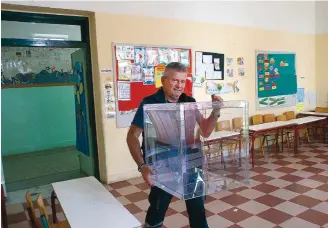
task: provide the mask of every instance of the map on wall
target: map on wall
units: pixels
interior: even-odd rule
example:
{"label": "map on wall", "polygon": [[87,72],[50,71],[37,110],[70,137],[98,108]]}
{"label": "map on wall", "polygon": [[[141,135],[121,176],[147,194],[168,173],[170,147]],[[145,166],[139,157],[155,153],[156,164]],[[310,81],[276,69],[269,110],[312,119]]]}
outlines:
{"label": "map on wall", "polygon": [[295,54],[289,53],[264,53],[259,52],[256,56],[256,67],[257,93],[258,105],[259,109],[281,106],[289,106],[294,105],[294,98],[297,91],[297,80],[295,64]]}
{"label": "map on wall", "polygon": [[39,47],[1,47],[1,85],[4,86],[38,84],[65,83],[77,83],[77,76],[73,74],[73,69],[71,59],[71,54],[78,50],[80,48],[53,48],[45,47],[47,48]]}

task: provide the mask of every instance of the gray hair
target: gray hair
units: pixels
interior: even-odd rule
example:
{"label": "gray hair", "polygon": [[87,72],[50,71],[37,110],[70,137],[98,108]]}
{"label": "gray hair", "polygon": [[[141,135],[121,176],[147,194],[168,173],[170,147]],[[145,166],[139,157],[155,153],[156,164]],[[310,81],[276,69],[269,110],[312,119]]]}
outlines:
{"label": "gray hair", "polygon": [[165,71],[163,76],[165,77],[167,72],[172,69],[173,70],[179,72],[185,72],[183,73],[187,72],[187,70],[184,64],[183,64],[179,62],[172,62],[170,63],[166,66]]}

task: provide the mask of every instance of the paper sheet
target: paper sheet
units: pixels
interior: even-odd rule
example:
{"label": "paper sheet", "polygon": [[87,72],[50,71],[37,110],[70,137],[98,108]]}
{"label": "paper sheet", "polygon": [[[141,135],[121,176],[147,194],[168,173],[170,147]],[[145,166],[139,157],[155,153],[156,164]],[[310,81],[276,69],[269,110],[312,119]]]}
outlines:
{"label": "paper sheet", "polygon": [[131,62],[128,60],[120,60],[122,61],[118,61],[118,79],[121,80],[130,80],[131,78],[132,73],[131,66]]}
{"label": "paper sheet", "polygon": [[154,71],[155,87],[158,88],[162,86],[161,79],[164,74],[165,68],[165,66],[161,65],[157,66],[156,66]]}
{"label": "paper sheet", "polygon": [[118,100],[130,100],[130,96],[131,92],[130,90],[131,86],[131,83],[126,81],[118,81]]}
{"label": "paper sheet", "polygon": [[208,64],[209,64],[213,63],[213,59],[212,55],[203,55],[203,63]]}
{"label": "paper sheet", "polygon": [[104,92],[104,97],[105,111],[105,115],[107,119],[110,119],[115,118],[116,114],[115,109],[115,102],[114,91],[113,82],[108,81],[104,83],[104,88],[103,86]]}
{"label": "paper sheet", "polygon": [[143,80],[142,67],[139,65],[132,65],[132,69],[131,82],[143,82]]}
{"label": "paper sheet", "polygon": [[214,58],[214,66],[215,70],[220,70],[220,59],[218,58]]}

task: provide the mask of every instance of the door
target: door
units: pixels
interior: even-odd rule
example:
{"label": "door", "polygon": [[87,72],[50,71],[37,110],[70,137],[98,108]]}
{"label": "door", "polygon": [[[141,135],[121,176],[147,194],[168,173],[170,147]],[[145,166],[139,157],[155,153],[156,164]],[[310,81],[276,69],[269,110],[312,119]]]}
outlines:
{"label": "door", "polygon": [[77,76],[77,81],[74,87],[75,100],[76,114],[76,149],[80,152],[79,155],[81,170],[85,173],[91,176],[95,176],[97,167],[96,160],[97,162],[96,155],[97,151],[94,150],[94,136],[91,134],[92,132],[89,119],[90,115],[88,111],[89,110],[88,103],[88,92],[86,84],[87,80],[87,73],[92,71],[88,71],[86,61],[85,49],[82,48],[77,51],[71,54],[72,65],[74,74]]}

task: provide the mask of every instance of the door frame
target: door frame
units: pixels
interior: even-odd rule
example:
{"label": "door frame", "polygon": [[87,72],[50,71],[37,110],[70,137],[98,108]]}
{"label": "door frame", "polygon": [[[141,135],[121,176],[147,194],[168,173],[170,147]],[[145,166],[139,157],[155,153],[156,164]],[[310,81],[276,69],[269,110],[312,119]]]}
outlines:
{"label": "door frame", "polygon": [[96,124],[95,113],[94,96],[92,75],[91,49],[90,45],[89,22],[89,18],[84,16],[73,16],[49,14],[19,12],[7,10],[1,10],[1,21],[8,21],[27,22],[55,24],[70,25],[79,25],[81,29],[81,41],[69,41],[47,40],[19,39],[2,38],[1,41],[3,47],[48,47],[71,48],[85,48],[86,57],[86,81],[85,85],[87,89],[87,106],[89,115],[87,119],[91,132],[89,132],[88,139],[92,141],[91,145],[92,145],[94,165],[94,171],[95,177],[99,180],[100,176],[99,173],[98,150]]}

